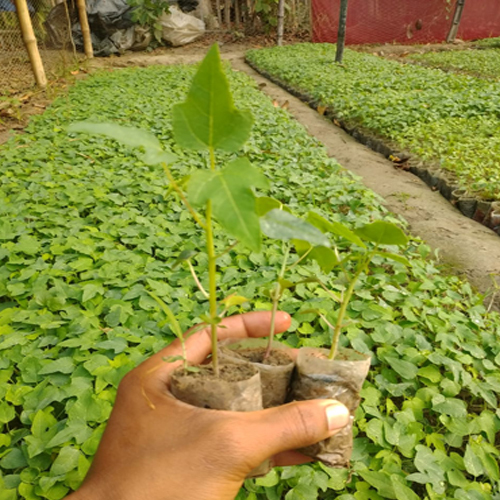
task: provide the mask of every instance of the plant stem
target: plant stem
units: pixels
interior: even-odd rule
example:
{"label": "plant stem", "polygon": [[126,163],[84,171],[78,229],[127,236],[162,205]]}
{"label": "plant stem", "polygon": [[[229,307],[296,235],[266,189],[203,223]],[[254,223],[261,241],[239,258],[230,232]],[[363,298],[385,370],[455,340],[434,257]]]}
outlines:
{"label": "plant stem", "polygon": [[302,260],[304,260],[314,248],[312,245],[311,245],[309,249],[297,260],[289,267],[288,266],[287,271],[289,271],[299,264]]}
{"label": "plant stem", "polygon": [[173,188],[177,192],[183,203],[198,224],[204,229],[206,229],[204,224],[201,220],[198,215],[192,207],[185,196],[180,187],[179,187],[166,163],[162,163],[162,166],[167,177]]}
{"label": "plant stem", "polygon": [[[216,321],[218,317],[217,312],[216,281],[216,258],[213,238],[212,217],[212,202],[208,199],[206,207],[206,228],[205,226],[208,261],[209,285],[209,297],[210,317],[212,321],[211,326],[212,362],[215,374],[218,378],[219,372],[217,336],[217,323]],[[213,148],[210,148],[210,166],[211,170],[215,170],[215,157]]]}
{"label": "plant stem", "polygon": [[354,290],[354,288],[361,274],[367,267],[374,253],[369,253],[364,260],[354,275],[345,294],[344,294],[333,333],[332,342],[330,352],[328,358],[332,360],[336,357],[338,350],[338,344],[346,311]]}
{"label": "plant stem", "polygon": [[204,288],[196,274],[195,270],[189,259],[187,261],[190,271],[195,282],[202,294],[208,299],[209,299],[209,295]]}
{"label": "plant stem", "polygon": [[281,288],[280,280],[282,280],[286,271],[286,266],[290,250],[290,244],[286,244],[286,248],[285,248],[282,266],[276,283],[276,287],[274,292],[272,296],[273,302],[271,319],[270,330],[267,348],[265,353],[263,359],[264,360],[268,358],[272,349],[272,344],[274,337],[275,323],[275,319],[279,301],[280,300],[282,291]]}
{"label": "plant stem", "polygon": [[234,248],[238,245],[239,241],[237,239],[235,242],[228,247],[221,253],[217,255],[216,254],[216,259],[218,259],[228,253]]}

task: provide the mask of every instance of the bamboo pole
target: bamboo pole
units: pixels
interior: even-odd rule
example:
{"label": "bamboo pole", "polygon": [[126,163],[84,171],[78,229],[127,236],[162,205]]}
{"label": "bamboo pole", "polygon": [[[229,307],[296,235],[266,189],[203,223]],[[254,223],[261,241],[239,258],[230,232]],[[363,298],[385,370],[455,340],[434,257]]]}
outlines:
{"label": "bamboo pole", "polygon": [[451,27],[446,40],[448,44],[455,41],[459,27],[463,11],[464,10],[465,0],[457,0],[457,2],[455,10]]}
{"label": "bamboo pole", "polygon": [[279,0],[278,8],[277,25],[277,45],[281,47],[283,43],[284,23],[285,1],[286,0]]}
{"label": "bamboo pole", "polygon": [[87,58],[93,58],[93,51],[90,31],[86,9],[85,0],[76,0],[77,2],[78,11],[79,19],[81,27],[83,40],[84,44],[84,51]]}
{"label": "bamboo pole", "polygon": [[18,17],[24,42],[30,61],[37,85],[42,88],[46,88],[47,82],[45,72],[38,48],[37,41],[34,32],[26,0],[15,0],[15,4]]}

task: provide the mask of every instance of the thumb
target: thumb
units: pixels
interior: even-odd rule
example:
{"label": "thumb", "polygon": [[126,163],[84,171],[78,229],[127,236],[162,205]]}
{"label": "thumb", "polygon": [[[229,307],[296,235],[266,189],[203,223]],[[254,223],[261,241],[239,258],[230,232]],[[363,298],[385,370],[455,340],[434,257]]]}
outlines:
{"label": "thumb", "polygon": [[334,400],[311,400],[292,403],[278,407],[246,414],[253,417],[251,422],[247,423],[245,447],[248,451],[248,457],[254,459],[258,463],[272,456],[285,451],[294,450],[314,444],[333,435],[349,423],[350,413],[344,405]]}

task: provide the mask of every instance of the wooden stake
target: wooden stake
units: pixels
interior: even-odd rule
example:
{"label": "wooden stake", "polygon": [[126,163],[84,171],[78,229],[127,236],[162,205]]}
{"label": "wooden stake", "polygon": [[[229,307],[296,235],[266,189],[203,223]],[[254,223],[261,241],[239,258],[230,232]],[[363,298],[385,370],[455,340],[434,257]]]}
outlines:
{"label": "wooden stake", "polygon": [[239,30],[240,28],[240,0],[235,0],[235,26],[236,30]]}
{"label": "wooden stake", "polygon": [[70,19],[69,9],[66,1],[64,1],[65,12],[66,16],[68,31],[69,36],[73,51],[74,58],[76,59],[77,55],[76,47],[72,34],[71,17]]}
{"label": "wooden stake", "polygon": [[26,0],[15,0],[15,4],[18,17],[24,42],[30,61],[37,85],[42,88],[46,88],[47,82],[45,72],[38,48],[37,41],[34,32]]}
{"label": "wooden stake", "polygon": [[231,0],[225,0],[224,13],[226,29],[229,30],[231,29]]}
{"label": "wooden stake", "polygon": [[277,44],[278,46],[282,46],[283,42],[284,22],[285,0],[279,0],[278,8],[277,25]]}
{"label": "wooden stake", "polygon": [[78,11],[82,34],[84,46],[84,51],[87,58],[93,58],[93,50],[92,46],[91,37],[86,9],[85,0],[76,0],[77,2]]}

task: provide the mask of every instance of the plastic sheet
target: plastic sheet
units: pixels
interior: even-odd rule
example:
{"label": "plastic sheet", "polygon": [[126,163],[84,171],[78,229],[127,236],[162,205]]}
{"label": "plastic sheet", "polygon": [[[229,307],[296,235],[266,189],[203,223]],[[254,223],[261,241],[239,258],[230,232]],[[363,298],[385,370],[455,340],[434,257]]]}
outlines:
{"label": "plastic sheet", "polygon": [[160,16],[159,21],[162,27],[162,38],[174,46],[182,46],[194,41],[205,33],[205,23],[201,20],[189,14],[185,14],[175,6],[171,6],[168,14],[164,14]]}
{"label": "plastic sheet", "polygon": [[297,369],[292,387],[290,400],[334,399],[342,403],[349,409],[351,416],[349,424],[334,436],[309,447],[299,450],[303,453],[323,462],[326,466],[343,468],[349,465],[353,445],[352,428],[355,413],[360,401],[360,391],[369,370],[371,361],[370,357],[349,349],[341,350],[336,360],[327,360],[328,351],[324,349],[300,348],[296,363]]}

